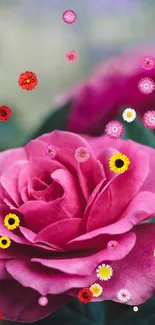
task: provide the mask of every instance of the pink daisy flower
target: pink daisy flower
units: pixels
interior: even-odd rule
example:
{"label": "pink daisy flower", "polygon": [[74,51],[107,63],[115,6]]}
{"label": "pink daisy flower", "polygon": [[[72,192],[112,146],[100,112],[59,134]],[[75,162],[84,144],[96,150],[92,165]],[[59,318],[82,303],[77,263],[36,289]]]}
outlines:
{"label": "pink daisy flower", "polygon": [[118,242],[114,240],[112,240],[107,243],[107,247],[109,250],[114,249],[116,249],[118,246]]}
{"label": "pink daisy flower", "polygon": [[155,84],[153,80],[154,79],[148,78],[144,78],[140,79],[140,80],[138,84],[138,87],[141,93],[148,94],[152,93],[153,92],[155,88]]}
{"label": "pink daisy flower", "polygon": [[48,298],[44,296],[41,296],[38,300],[38,304],[41,306],[46,306],[48,303]]}
{"label": "pink daisy flower", "polygon": [[87,161],[88,160],[90,156],[89,149],[84,147],[80,147],[76,150],[75,154],[75,158],[78,162],[82,162],[82,163]]}
{"label": "pink daisy flower", "polygon": [[43,155],[46,156],[46,157],[51,159],[55,157],[56,153],[56,148],[50,144],[48,144],[44,147],[43,151]]}
{"label": "pink daisy flower", "polygon": [[75,22],[77,18],[76,13],[72,10],[67,10],[63,13],[62,18],[63,19],[65,23],[70,24],[74,23]]}
{"label": "pink daisy flower", "polygon": [[143,116],[142,120],[145,127],[151,129],[155,129],[155,111],[147,111]]}
{"label": "pink daisy flower", "polygon": [[123,124],[118,121],[110,121],[106,126],[105,131],[106,135],[110,137],[110,138],[117,139],[121,137],[124,133],[124,128]]}
{"label": "pink daisy flower", "polygon": [[72,50],[68,52],[65,54],[65,57],[67,61],[72,63],[76,61],[77,59],[77,55],[76,51]]}
{"label": "pink daisy flower", "polygon": [[130,292],[126,289],[122,289],[118,291],[117,296],[118,300],[123,303],[127,303],[131,298],[131,296]]}
{"label": "pink daisy flower", "polygon": [[154,68],[155,63],[152,57],[148,56],[145,56],[142,61],[142,68],[144,68],[146,70],[152,70],[150,69]]}

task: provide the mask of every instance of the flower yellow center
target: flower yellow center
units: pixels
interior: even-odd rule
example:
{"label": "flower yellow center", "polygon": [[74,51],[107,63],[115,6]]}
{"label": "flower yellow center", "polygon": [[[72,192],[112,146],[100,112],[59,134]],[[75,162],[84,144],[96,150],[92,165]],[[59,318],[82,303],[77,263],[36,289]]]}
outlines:
{"label": "flower yellow center", "polygon": [[105,267],[101,267],[99,271],[100,276],[104,278],[108,278],[111,274],[111,271],[108,267],[104,266]]}
{"label": "flower yellow center", "polygon": [[132,117],[132,112],[127,112],[127,117],[130,118]]}
{"label": "flower yellow center", "polygon": [[82,156],[80,157],[84,157],[85,155],[85,153],[83,151],[80,155]]}
{"label": "flower yellow center", "polygon": [[27,79],[26,82],[29,83],[30,83],[30,79]]}

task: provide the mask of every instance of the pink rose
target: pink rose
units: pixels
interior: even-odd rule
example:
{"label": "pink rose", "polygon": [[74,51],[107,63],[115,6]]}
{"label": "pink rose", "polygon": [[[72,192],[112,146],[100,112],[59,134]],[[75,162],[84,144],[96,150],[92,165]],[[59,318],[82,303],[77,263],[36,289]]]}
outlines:
{"label": "pink rose", "polygon": [[98,135],[103,133],[105,125],[108,121],[116,116],[120,110],[125,108],[130,107],[136,110],[141,116],[145,111],[154,109],[155,91],[150,94],[145,94],[141,93],[138,87],[138,84],[141,78],[149,77],[155,81],[155,68],[148,70],[144,69],[143,58],[147,55],[151,56],[155,61],[155,48],[144,48],[146,49],[141,49],[126,53],[114,59],[113,58],[99,66],[91,78],[83,82],[78,86],[77,86],[67,94],[61,96],[60,104],[72,99],[73,103],[68,122],[68,130],[79,133],[85,133],[94,135]]}
{"label": "pink rose", "polygon": [[[84,138],[73,133],[56,131],[31,141],[23,148],[11,149],[0,154],[0,217],[0,308],[4,318],[13,321],[31,322],[40,319],[53,312],[68,301],[73,296],[77,297],[80,289],[89,288],[95,283],[102,287],[102,293],[97,297],[93,297],[92,301],[112,300],[119,302],[124,292],[128,294],[127,301],[128,305],[137,305],[143,303],[153,294],[155,286],[155,259],[153,255],[155,247],[155,224],[141,223],[153,216],[155,212],[155,181],[154,177],[155,153],[153,149],[138,144],[131,141],[113,140],[106,137],[94,138]],[[130,162],[126,171],[122,173],[112,172],[109,167],[109,159],[119,152],[127,156]],[[43,307],[38,303],[38,299],[44,295],[44,303],[48,299],[47,305]],[[106,266],[102,275],[102,279],[99,271],[102,264]],[[110,276],[105,273],[110,271]]]}

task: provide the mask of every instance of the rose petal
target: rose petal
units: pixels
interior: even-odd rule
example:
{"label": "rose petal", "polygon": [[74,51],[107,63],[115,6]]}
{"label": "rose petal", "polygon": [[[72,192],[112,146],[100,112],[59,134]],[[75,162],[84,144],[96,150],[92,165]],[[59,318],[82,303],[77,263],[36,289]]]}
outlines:
{"label": "rose petal", "polygon": [[155,208],[154,204],[155,200],[155,194],[154,194],[150,192],[139,192],[135,197],[128,206],[121,217],[121,219],[115,223],[99,229],[92,231],[72,240],[67,244],[67,248],[70,249],[86,249],[92,247],[96,247],[97,243],[103,240],[103,239],[106,234],[113,235],[121,234],[130,230],[135,225],[147,219],[152,217],[155,213]]}
{"label": "rose petal", "polygon": [[48,302],[47,306],[42,307],[38,304],[38,300],[40,296],[37,292],[29,288],[24,288],[17,282],[13,280],[5,281],[4,280],[0,282],[0,286],[1,290],[0,291],[1,311],[3,315],[3,319],[19,322],[34,322],[47,316],[53,312],[58,309],[63,305],[68,302],[69,298],[64,295],[58,295],[48,296]]}
{"label": "rose petal", "polygon": [[132,199],[139,191],[143,184],[149,172],[149,161],[147,153],[144,151],[138,151],[133,148],[131,143],[127,146],[125,141],[122,151],[123,154],[127,154],[130,160],[131,164],[126,172],[122,174],[120,174],[109,182],[107,185],[101,192],[93,204],[88,218],[87,225],[87,232],[97,229],[112,223],[116,221],[121,215],[123,211]]}
{"label": "rose petal", "polygon": [[126,141],[118,139],[116,140],[110,139],[110,138],[106,136],[101,136],[103,137],[98,137],[96,142],[96,138],[87,137],[87,140],[91,149],[96,156],[98,156],[99,155],[103,148],[108,148],[114,146],[115,149],[128,155],[128,146],[132,146],[133,150],[139,152],[137,151],[142,150],[148,154],[149,159],[150,171],[143,185],[142,186],[141,190],[155,192],[155,182],[154,178],[152,174],[152,170],[154,169],[155,163],[155,151],[153,148],[139,144],[130,140],[126,140]]}
{"label": "rose petal", "polygon": [[75,218],[73,219],[67,219],[59,221],[45,228],[36,236],[35,240],[36,244],[38,242],[55,245],[64,248],[65,244],[70,241],[70,240],[79,236],[83,234],[85,231],[82,219]]}
{"label": "rose petal", "polygon": [[117,293],[120,289],[124,288],[128,290],[131,294],[131,300],[127,303],[130,305],[138,305],[144,302],[148,299],[154,294],[155,290],[155,258],[153,254],[155,246],[155,224],[144,224],[138,225],[133,229],[137,237],[136,243],[134,247],[131,251],[125,258],[118,262],[113,264],[113,271],[115,275],[108,283],[107,287],[104,289],[104,293],[96,300],[110,300],[117,301]]}
{"label": "rose petal", "polygon": [[30,201],[20,207],[19,210],[24,216],[25,222],[28,228],[37,233],[46,227],[50,225],[63,219],[81,217],[83,211],[84,205],[84,201],[81,195],[80,189],[78,183],[74,177],[66,170],[59,169],[52,173],[51,178],[63,187],[64,194],[62,197],[47,203],[43,201]]}
{"label": "rose petal", "polygon": [[[6,263],[6,268],[9,274],[23,286],[25,287],[29,287],[37,291],[42,295],[53,294],[58,294],[63,293],[72,288],[77,287],[86,287],[92,283],[96,278],[96,273],[93,274],[88,277],[84,277],[76,275],[63,274],[63,277],[61,272],[48,270],[48,269],[40,265],[38,268],[37,263],[27,262],[23,260],[11,260]],[[18,273],[17,271],[18,268]]]}
{"label": "rose petal", "polygon": [[27,157],[25,153],[24,148],[17,148],[15,149],[10,149],[3,152],[1,152],[0,157],[0,176],[6,169],[6,168],[10,167],[10,163],[11,165],[15,162],[21,160],[27,160]]}
{"label": "rose petal", "polygon": [[[49,268],[53,268],[60,271],[64,272],[68,274],[85,276],[89,276],[96,268],[102,261],[106,260],[110,261],[117,260],[124,258],[134,246],[136,239],[136,237],[134,233],[130,233],[119,236],[117,239],[118,244],[118,248],[113,250],[108,250],[107,247],[96,253],[89,256],[77,258],[67,258],[67,263],[64,263],[64,259],[46,259],[32,258],[31,261],[40,263],[41,264]],[[111,239],[110,237],[108,241]],[[104,244],[103,242],[102,245]]]}
{"label": "rose petal", "polygon": [[6,261],[7,260],[0,260],[0,280],[9,279],[10,277],[10,276],[7,271],[5,267]]}

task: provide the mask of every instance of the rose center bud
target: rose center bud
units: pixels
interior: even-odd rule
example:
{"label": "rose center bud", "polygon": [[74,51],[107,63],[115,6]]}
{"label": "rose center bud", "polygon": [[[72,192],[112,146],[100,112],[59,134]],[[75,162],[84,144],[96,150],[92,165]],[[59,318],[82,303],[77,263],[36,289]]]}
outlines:
{"label": "rose center bud", "polygon": [[87,298],[89,297],[87,293],[84,293],[83,296],[85,299],[89,299]]}
{"label": "rose center bud", "polygon": [[3,109],[0,113],[0,115],[4,117],[5,116],[7,115],[6,111],[4,110]]}
{"label": "rose center bud", "polygon": [[115,162],[115,164],[117,168],[121,168],[124,164],[124,163],[121,159],[117,159]]}

